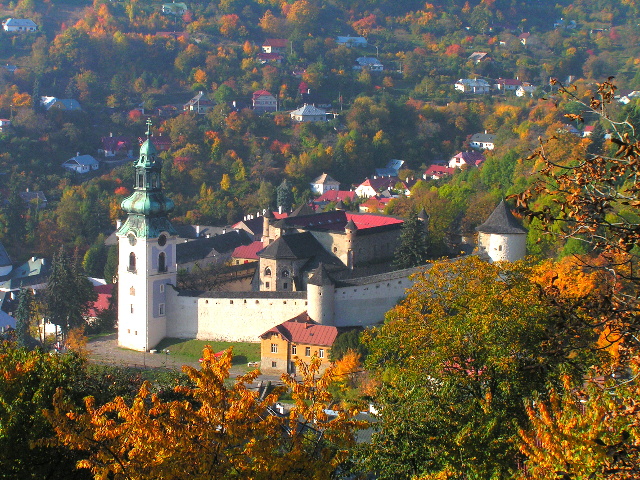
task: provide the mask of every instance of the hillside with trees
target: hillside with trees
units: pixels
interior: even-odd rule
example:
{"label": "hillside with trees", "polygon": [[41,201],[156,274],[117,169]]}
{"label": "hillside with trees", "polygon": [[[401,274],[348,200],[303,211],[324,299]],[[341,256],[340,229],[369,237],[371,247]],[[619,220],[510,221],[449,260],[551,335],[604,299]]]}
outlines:
{"label": "hillside with trees", "polygon": [[[580,104],[556,96],[557,86],[550,85],[549,78],[574,80],[579,98],[588,98],[605,76],[616,75],[621,90],[640,88],[635,62],[639,56],[635,6],[622,2],[555,4],[544,2],[465,2],[422,4],[418,2],[339,2],[300,0],[290,3],[248,1],[192,2],[184,14],[163,13],[162,3],[104,2],[21,2],[4,6],[6,16],[30,18],[40,26],[36,33],[0,35],[0,57],[4,63],[18,68],[0,70],[0,112],[13,126],[0,134],[0,166],[6,203],[0,215],[0,238],[15,255],[52,255],[61,243],[87,250],[102,233],[109,233],[120,214],[119,203],[133,186],[131,167],[105,165],[89,179],[63,170],[59,165],[79,152],[97,156],[103,136],[129,136],[133,151],[149,116],[153,119],[155,139],[166,139],[164,179],[166,191],[176,202],[176,222],[226,224],[239,220],[243,214],[276,207],[275,187],[288,180],[297,206],[311,198],[308,182],[326,170],[347,189],[393,158],[406,160],[404,176],[421,177],[426,167],[469,147],[468,136],[485,130],[495,135],[497,146],[482,169],[458,173],[451,181],[419,181],[411,200],[397,200],[388,212],[402,215],[408,208],[423,208],[432,216],[431,235],[435,242],[454,232],[471,232],[495,201],[528,185],[537,165],[526,159],[541,135],[556,135],[567,121],[562,115],[580,111]],[[454,83],[460,78],[517,79],[537,87],[533,96],[516,97],[512,92],[472,95],[455,90]],[[297,124],[286,113],[306,103],[329,105],[334,118],[325,123]],[[259,115],[250,108],[252,92],[263,89],[277,97],[279,112]],[[567,155],[599,147],[599,137],[584,138],[567,133],[561,147]],[[77,99],[82,111],[48,111],[40,105],[40,96]],[[11,200],[12,191],[44,191],[51,204],[45,209]],[[261,45],[268,38],[281,38],[286,45],[279,62],[260,60]],[[200,91],[216,106],[204,114],[184,113],[181,106]],[[357,57],[376,57],[384,66],[383,72],[353,69]],[[348,46],[338,43],[338,36],[366,37],[366,46]],[[635,115],[634,101],[616,107],[619,118]],[[486,52],[486,60],[476,61],[473,52]],[[607,129],[588,117],[599,133]]]}

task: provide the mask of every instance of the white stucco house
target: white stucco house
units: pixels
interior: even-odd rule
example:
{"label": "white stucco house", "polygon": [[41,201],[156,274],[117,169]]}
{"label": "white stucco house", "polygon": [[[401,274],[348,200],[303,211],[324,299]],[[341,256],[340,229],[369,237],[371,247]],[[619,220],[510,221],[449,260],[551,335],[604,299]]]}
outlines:
{"label": "white stucco house", "polygon": [[460,79],[454,85],[455,89],[464,93],[481,94],[486,94],[490,93],[490,85],[486,80],[482,79]]}
{"label": "white stucco house", "polygon": [[298,122],[322,122],[327,121],[327,115],[325,110],[316,107],[312,105],[305,104],[304,106],[290,113],[291,119]]}
{"label": "white stucco house", "polygon": [[99,168],[99,162],[93,156],[89,155],[80,155],[79,153],[74,157],[73,157],[62,164],[62,168],[63,167],[72,171],[83,174]]}
{"label": "white stucco house", "polygon": [[9,32],[14,32],[23,33],[34,32],[38,29],[38,25],[30,19],[25,19],[9,18],[2,23],[4,31]]}
{"label": "white stucco house", "polygon": [[312,181],[310,184],[311,189],[315,194],[322,195],[326,192],[332,190],[338,191],[339,189],[340,183],[327,174],[324,173]]}

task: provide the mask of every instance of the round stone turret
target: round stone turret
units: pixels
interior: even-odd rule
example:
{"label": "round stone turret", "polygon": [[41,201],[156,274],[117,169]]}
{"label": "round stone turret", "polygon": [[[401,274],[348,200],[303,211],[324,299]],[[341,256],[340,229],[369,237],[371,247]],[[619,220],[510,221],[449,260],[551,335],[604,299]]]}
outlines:
{"label": "round stone turret", "polygon": [[513,262],[522,259],[526,254],[526,243],[527,231],[513,215],[503,199],[486,221],[475,230],[478,232],[478,247],[479,253],[488,255],[491,262],[504,261],[508,261]]}
{"label": "round stone turret", "polygon": [[307,311],[310,318],[320,324],[327,325],[335,325],[335,285],[333,281],[322,263],[320,263],[318,267],[313,271],[307,283],[307,294],[308,306]]}

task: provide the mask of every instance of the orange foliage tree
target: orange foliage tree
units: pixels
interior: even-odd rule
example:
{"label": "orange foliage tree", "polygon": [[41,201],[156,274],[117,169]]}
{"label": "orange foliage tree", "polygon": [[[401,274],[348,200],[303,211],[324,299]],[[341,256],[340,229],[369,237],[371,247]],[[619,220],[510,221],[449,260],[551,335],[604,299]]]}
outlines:
{"label": "orange foliage tree", "polygon": [[[332,406],[333,400],[327,389],[333,374],[331,369],[319,377],[319,359],[313,359],[309,365],[299,362],[298,367],[302,381],[298,383],[283,375],[283,382],[290,390],[295,404],[288,416],[278,416],[270,409],[284,389],[278,389],[263,398],[247,387],[257,378],[258,370],[240,376],[231,387],[227,385],[232,355],[230,349],[218,359],[208,346],[204,352],[201,370],[183,366],[191,385],[176,386],[175,394],[181,396],[181,400],[165,401],[151,391],[150,384],[144,384],[130,405],[121,397],[97,407],[93,398],[86,398],[85,411],[77,411],[61,390],[56,393],[53,410],[47,413],[58,435],[58,441],[73,449],[87,452],[87,457],[78,463],[78,467],[90,469],[96,478],[162,479],[207,479],[216,478],[293,479],[306,478],[327,479],[346,458],[355,441],[353,432],[362,425],[352,417],[357,413]],[[330,407],[338,411],[337,417],[329,418],[325,411]]]}

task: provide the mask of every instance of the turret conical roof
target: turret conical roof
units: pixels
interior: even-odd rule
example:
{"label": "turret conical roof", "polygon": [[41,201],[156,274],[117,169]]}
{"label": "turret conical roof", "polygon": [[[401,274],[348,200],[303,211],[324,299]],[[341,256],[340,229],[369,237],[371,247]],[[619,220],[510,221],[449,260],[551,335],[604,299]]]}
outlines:
{"label": "turret conical roof", "polygon": [[476,228],[476,231],[483,233],[494,234],[524,234],[528,232],[514,216],[503,199],[486,221],[481,225]]}

